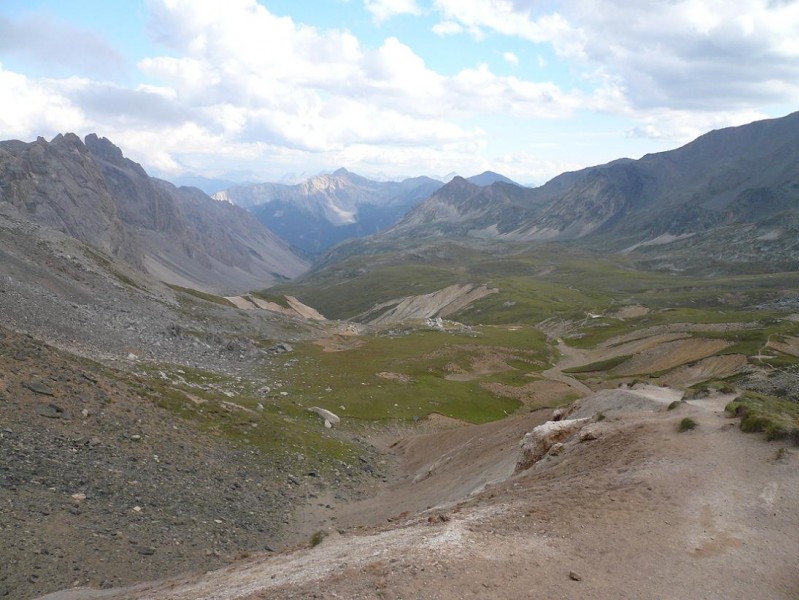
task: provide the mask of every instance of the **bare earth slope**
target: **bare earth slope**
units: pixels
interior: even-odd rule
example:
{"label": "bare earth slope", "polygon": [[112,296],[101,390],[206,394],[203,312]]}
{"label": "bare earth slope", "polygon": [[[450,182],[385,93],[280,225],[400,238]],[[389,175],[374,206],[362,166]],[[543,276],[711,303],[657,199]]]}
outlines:
{"label": "bare earth slope", "polygon": [[[204,575],[193,575],[112,594],[114,598],[187,599],[208,598],[534,598],[797,598],[799,587],[795,558],[799,549],[799,460],[795,452],[740,432],[729,418],[717,411],[719,402],[684,406],[675,411],[616,412],[591,426],[595,439],[567,441],[562,451],[460,503],[453,503],[445,475],[450,472],[453,483],[486,471],[487,464],[508,454],[502,437],[515,438],[524,417],[439,435],[437,447],[441,462],[431,472],[442,495],[423,502],[444,504],[419,514],[412,513],[375,527],[331,535],[316,547],[272,557],[265,555]],[[390,494],[425,495],[427,477],[409,477],[424,472],[432,448],[422,440],[401,442],[404,479]],[[678,434],[677,423],[686,415],[698,421],[697,430]],[[48,598],[91,597],[57,593]],[[530,414],[528,426],[538,419]]]}

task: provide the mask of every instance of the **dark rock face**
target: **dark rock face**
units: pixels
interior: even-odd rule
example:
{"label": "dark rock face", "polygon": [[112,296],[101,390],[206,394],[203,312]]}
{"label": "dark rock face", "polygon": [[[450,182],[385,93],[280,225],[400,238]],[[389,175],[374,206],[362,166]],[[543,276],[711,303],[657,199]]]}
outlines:
{"label": "dark rock face", "polygon": [[49,143],[42,138],[30,144],[14,141],[0,143],[0,199],[10,203],[37,222],[51,227],[137,266],[142,265],[142,253],[121,220],[117,207],[100,170],[85,145],[74,134],[58,135]]}
{"label": "dark rock face", "polygon": [[290,248],[246,211],[228,204],[214,201],[195,188],[178,188],[149,176],[140,165],[124,157],[122,151],[107,139],[90,134],[83,143],[75,134],[64,134],[48,142],[41,138],[30,144],[17,141],[0,142],[0,201],[9,202],[28,218],[64,233],[168,282],[222,292],[238,292],[267,286],[276,279],[294,277],[307,269],[307,263],[291,252]]}
{"label": "dark rock face", "polygon": [[173,199],[164,191],[158,188],[140,165],[123,157],[121,150],[105,138],[99,138],[93,133],[86,137],[86,147],[97,165],[116,204],[122,221],[129,225],[179,236],[185,234],[186,229]]}

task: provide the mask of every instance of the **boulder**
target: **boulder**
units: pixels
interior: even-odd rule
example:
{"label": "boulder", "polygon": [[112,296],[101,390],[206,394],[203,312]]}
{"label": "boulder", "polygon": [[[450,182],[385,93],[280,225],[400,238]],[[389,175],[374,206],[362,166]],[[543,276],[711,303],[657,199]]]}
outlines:
{"label": "boulder", "polygon": [[307,409],[309,412],[313,412],[320,416],[324,421],[326,428],[331,428],[336,425],[340,424],[340,418],[336,415],[330,411],[319,407],[311,407]]}
{"label": "boulder", "polygon": [[521,443],[521,452],[514,471],[517,473],[528,469],[547,454],[552,447],[565,441],[581,429],[590,419],[584,418],[582,419],[570,419],[558,421],[550,421],[536,427],[525,435]]}

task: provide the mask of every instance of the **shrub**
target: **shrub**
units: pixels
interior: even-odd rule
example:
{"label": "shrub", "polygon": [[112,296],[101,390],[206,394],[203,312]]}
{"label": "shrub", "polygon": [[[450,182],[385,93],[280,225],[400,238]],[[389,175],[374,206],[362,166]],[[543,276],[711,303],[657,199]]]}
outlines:
{"label": "shrub", "polygon": [[679,428],[679,432],[683,432],[692,430],[696,428],[698,424],[695,420],[689,417],[685,417],[680,421]]}
{"label": "shrub", "polygon": [[311,547],[315,547],[319,545],[327,536],[327,535],[324,531],[320,530],[311,535],[310,542]]}
{"label": "shrub", "polygon": [[671,411],[679,407],[682,403],[680,400],[677,400],[673,401],[668,405],[667,410]]}
{"label": "shrub", "polygon": [[726,410],[736,416],[741,418],[740,425],[741,430],[745,432],[763,432],[767,441],[786,439],[796,443],[799,439],[799,404],[782,398],[746,391],[737,399],[727,405]]}

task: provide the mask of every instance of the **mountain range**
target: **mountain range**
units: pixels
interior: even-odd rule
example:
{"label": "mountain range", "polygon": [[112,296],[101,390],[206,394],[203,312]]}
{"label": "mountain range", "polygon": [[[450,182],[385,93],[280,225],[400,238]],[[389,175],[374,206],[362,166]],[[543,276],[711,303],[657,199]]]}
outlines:
{"label": "mountain range", "polygon": [[308,267],[307,262],[292,252],[287,244],[267,229],[245,209],[215,201],[196,188],[178,188],[168,182],[149,177],[140,165],[124,157],[120,149],[104,138],[91,134],[83,141],[74,134],[57,135],[50,143],[42,138],[30,143],[13,140],[0,143],[0,201],[7,202],[29,219],[62,232],[169,283],[214,291],[242,291],[299,275]]}
{"label": "mountain range", "polygon": [[214,198],[247,208],[266,226],[294,246],[307,253],[319,253],[346,239],[371,235],[395,223],[414,207],[444,184],[427,177],[408,178],[400,182],[378,182],[360,176],[342,168],[330,174],[317,175],[298,184],[264,183],[236,186],[215,194]]}
{"label": "mountain range", "polygon": [[197,188],[179,187],[150,176],[110,141],[92,134],[83,141],[73,134],[57,135],[50,143],[42,138],[30,143],[14,140],[0,142],[0,198],[29,219],[58,230],[169,283],[213,291],[238,292],[262,288],[303,274],[310,266],[306,256],[324,252],[348,238],[372,236],[346,245],[318,261],[323,267],[353,254],[374,253],[379,246],[396,248],[421,240],[458,240],[460,244],[499,243],[568,243],[603,253],[626,253],[646,268],[706,272],[746,270],[767,271],[793,269],[799,259],[799,113],[711,132],[676,150],[647,155],[638,160],[623,159],[558,176],[539,188],[522,187],[491,171],[468,179],[456,177],[446,184],[423,176],[396,182],[376,182],[343,169],[293,185],[270,183],[234,186],[210,198]]}
{"label": "mountain range", "polygon": [[676,150],[647,155],[639,160],[627,159],[560,175],[539,188],[524,188],[501,181],[483,187],[457,177],[407,214],[401,221],[375,239],[388,241],[445,237],[516,242],[578,242],[612,251],[651,253],[685,249],[684,259],[698,259],[696,251],[706,252],[707,259],[771,263],[773,268],[784,268],[799,258],[796,241],[799,200],[799,112],[784,117],[711,132]]}

